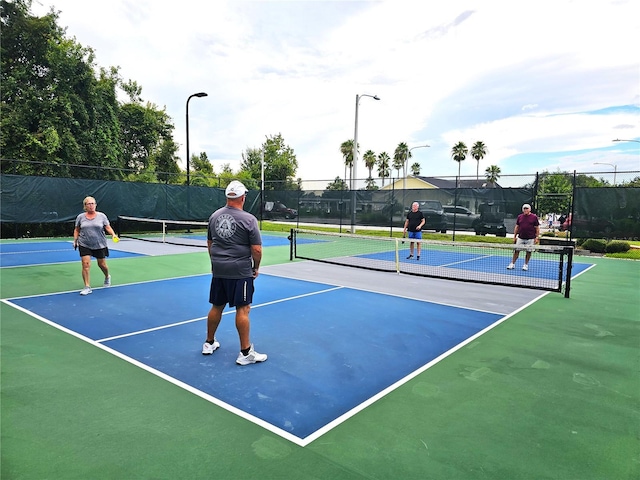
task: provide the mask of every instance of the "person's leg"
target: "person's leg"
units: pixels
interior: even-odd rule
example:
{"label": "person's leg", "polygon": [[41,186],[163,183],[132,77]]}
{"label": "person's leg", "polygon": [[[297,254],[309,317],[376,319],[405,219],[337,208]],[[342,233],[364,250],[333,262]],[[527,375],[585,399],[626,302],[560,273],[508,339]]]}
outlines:
{"label": "person's leg", "polygon": [[527,250],[525,257],[525,265],[528,265],[529,261],[531,257],[532,253],[530,250]]}
{"label": "person's leg", "polygon": [[90,285],[90,275],[91,257],[90,255],[86,255],[81,257],[82,271],[82,278],[84,282],[85,287],[89,287]]}
{"label": "person's leg", "polygon": [[103,273],[105,277],[105,281],[109,276],[109,270],[106,262],[106,258],[97,258],[97,263],[99,267]]}
{"label": "person's leg", "polygon": [[212,306],[207,316],[207,343],[213,343],[215,338],[215,334],[221,320],[222,314],[224,309],[224,305],[218,306],[212,305]]}
{"label": "person's leg", "polygon": [[250,305],[245,305],[241,306],[236,306],[236,327],[239,335],[240,345],[240,351],[250,348],[251,344],[250,339],[250,318],[249,320]]}

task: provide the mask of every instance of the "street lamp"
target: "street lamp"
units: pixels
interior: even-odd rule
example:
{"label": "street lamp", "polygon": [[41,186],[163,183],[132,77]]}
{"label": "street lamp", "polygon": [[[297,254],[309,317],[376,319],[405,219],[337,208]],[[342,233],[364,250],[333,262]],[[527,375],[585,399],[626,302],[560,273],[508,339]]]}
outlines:
{"label": "street lamp", "polygon": [[622,139],[614,139],[613,142],[633,142],[640,143],[640,140]]}
{"label": "street lamp", "polygon": [[403,180],[403,190],[407,189],[406,188],[406,179],[408,168],[408,160],[410,156],[410,152],[414,149],[421,148],[426,148],[431,146],[427,144],[424,145],[416,146],[411,148],[407,150],[405,161],[405,174]]}
{"label": "street lamp", "polygon": [[209,95],[204,92],[199,92],[189,96],[186,102],[186,162],[187,182],[187,186],[190,185],[190,168],[189,147],[189,102],[191,98],[196,97],[205,97]]}
{"label": "street lamp", "polygon": [[614,187],[616,185],[616,181],[617,165],[611,163],[601,162],[595,162],[594,165],[608,165],[613,167],[614,169],[614,174],[613,183]]}
{"label": "street lamp", "polygon": [[358,152],[358,110],[360,97],[369,97],[375,100],[381,100],[377,95],[364,94],[360,95],[356,94],[355,115],[355,129],[354,134],[353,155],[352,170],[351,185],[353,202],[352,207],[352,216],[351,233],[355,233],[356,213],[356,193],[355,193]]}

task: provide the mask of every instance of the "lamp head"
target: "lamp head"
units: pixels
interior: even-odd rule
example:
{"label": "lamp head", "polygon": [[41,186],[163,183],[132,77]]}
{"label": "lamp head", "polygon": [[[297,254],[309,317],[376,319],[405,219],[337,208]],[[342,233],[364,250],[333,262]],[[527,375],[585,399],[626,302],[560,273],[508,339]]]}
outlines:
{"label": "lamp head", "polygon": [[208,94],[204,92],[201,92],[194,94],[194,96],[199,97],[204,97],[208,96]]}
{"label": "lamp head", "polygon": [[380,100],[380,98],[376,95],[374,95],[373,98],[375,100]]}

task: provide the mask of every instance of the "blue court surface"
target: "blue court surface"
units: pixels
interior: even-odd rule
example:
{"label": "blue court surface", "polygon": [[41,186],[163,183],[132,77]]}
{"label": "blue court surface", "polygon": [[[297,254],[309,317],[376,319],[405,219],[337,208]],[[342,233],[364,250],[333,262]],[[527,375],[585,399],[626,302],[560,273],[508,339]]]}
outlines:
{"label": "blue court surface", "polygon": [[504,318],[504,314],[463,308],[329,284],[263,274],[258,278],[251,314],[251,334],[257,350],[270,356],[265,363],[243,367],[235,364],[239,348],[233,310],[227,309],[217,333],[221,348],[209,357],[200,353],[205,338],[210,275],[204,275],[95,289],[92,295],[83,298],[76,292],[17,298],[8,301],[41,319],[110,349],[188,390],[263,426],[296,443],[306,444],[393,386],[484,329]]}
{"label": "blue court surface", "polygon": [[[0,267],[10,267],[71,262],[80,262],[80,257],[78,251],[74,250],[71,242],[56,242],[47,241],[43,242],[7,243],[0,243]],[[132,253],[115,249],[111,247],[109,247],[110,254],[109,258],[120,258],[136,256],[141,256],[140,254]]]}
{"label": "blue court surface", "polygon": [[[406,259],[409,253],[409,249],[404,249],[399,252],[401,263],[437,267],[444,267],[479,272],[505,275],[554,279],[558,278],[559,268],[557,259],[549,260],[537,259],[534,254],[530,262],[528,271],[522,271],[521,267],[525,254],[521,253],[517,269],[505,270],[510,261],[511,255],[504,256],[496,255],[485,255],[474,253],[467,253],[433,249],[423,252],[419,261],[412,259]],[[395,252],[381,252],[361,255],[357,257],[389,262],[395,262]],[[591,264],[572,262],[572,278],[591,267]],[[567,267],[565,259],[563,266],[562,278],[566,279]]]}

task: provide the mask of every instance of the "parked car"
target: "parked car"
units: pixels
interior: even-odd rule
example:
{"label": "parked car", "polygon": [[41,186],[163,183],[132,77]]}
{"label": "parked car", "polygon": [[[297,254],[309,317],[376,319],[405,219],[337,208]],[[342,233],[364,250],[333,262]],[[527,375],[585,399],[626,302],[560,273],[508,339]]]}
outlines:
{"label": "parked car", "polygon": [[476,235],[480,235],[493,234],[502,237],[506,237],[506,227],[504,223],[504,212],[501,212],[499,206],[492,203],[484,203],[479,206],[480,216],[479,220],[475,223],[474,228]]}
{"label": "parked car", "polygon": [[434,230],[437,232],[446,233],[447,227],[447,223],[443,207],[440,201],[434,200],[427,200],[425,201],[418,201],[420,206],[419,208],[425,216],[426,224],[424,230]]}
{"label": "parked car", "polygon": [[264,209],[264,214],[265,218],[279,218],[292,219],[296,218],[298,214],[297,210],[288,207],[279,201],[273,202],[265,202]]}
{"label": "parked car", "polygon": [[447,223],[447,229],[453,229],[455,220],[455,229],[474,229],[475,225],[480,220],[480,215],[472,212],[467,208],[460,206],[445,205],[443,208]]}

